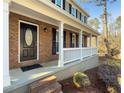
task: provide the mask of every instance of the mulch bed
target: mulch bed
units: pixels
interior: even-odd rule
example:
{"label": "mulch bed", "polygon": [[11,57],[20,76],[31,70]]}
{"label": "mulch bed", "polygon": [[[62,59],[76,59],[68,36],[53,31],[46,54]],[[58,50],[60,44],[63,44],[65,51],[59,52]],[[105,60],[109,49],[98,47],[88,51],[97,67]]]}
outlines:
{"label": "mulch bed", "polygon": [[96,73],[98,68],[97,67],[86,71],[84,72],[88,75],[91,82],[91,86],[83,88],[76,88],[74,84],[73,85],[73,81],[72,77],[62,81],[60,81],[61,86],[62,84],[62,89],[63,93],[108,93],[105,86],[105,83],[98,79],[98,77]]}

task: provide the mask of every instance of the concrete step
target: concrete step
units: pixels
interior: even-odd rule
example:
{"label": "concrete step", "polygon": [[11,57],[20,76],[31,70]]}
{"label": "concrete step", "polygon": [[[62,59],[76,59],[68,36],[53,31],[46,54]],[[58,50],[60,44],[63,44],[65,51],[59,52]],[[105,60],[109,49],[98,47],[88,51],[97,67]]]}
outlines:
{"label": "concrete step", "polygon": [[56,83],[50,85],[43,89],[41,88],[38,93],[59,93],[61,90],[61,85],[60,84],[56,82]]}
{"label": "concrete step", "polygon": [[29,85],[30,93],[59,93],[61,90],[61,86],[57,81],[55,76],[51,76],[49,77],[36,81]]}

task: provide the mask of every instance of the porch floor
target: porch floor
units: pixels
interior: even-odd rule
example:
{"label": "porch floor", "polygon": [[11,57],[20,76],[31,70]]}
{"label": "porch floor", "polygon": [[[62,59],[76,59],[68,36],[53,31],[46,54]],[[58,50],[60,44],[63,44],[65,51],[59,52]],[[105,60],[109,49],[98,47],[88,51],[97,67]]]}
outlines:
{"label": "porch floor", "polygon": [[34,81],[39,79],[42,78],[43,78],[50,75],[54,72],[58,71],[60,69],[57,67],[58,61],[59,60],[56,60],[48,62],[40,64],[44,66],[43,67],[35,69],[34,69],[24,72],[19,68],[14,69],[10,70],[10,74],[11,86],[7,87],[4,89],[6,93],[7,92],[10,91],[22,86]]}
{"label": "porch floor", "polygon": [[[67,64],[63,67],[59,67],[57,66],[58,62],[58,60],[53,61],[49,62],[46,64],[45,63],[41,65],[45,66],[43,67],[31,70],[25,72],[21,72],[23,71],[19,68],[10,70],[10,76],[11,82],[11,86],[5,87],[4,90],[5,93],[8,92],[9,92],[20,87],[22,87],[26,85],[31,83],[32,82],[42,78],[44,78],[50,75],[52,75],[58,72],[67,68],[71,68],[70,67],[75,65],[81,63],[82,61],[78,60],[71,63]],[[93,57],[89,57],[83,60],[84,61],[89,59]]]}

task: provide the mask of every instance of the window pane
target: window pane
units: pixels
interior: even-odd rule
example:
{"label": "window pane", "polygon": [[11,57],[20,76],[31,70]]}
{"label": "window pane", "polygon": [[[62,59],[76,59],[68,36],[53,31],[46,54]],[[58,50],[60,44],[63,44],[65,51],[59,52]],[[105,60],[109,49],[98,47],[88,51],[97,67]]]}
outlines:
{"label": "window pane", "polygon": [[87,23],[87,18],[88,17],[84,16],[84,23]]}
{"label": "window pane", "polygon": [[61,0],[56,0],[56,4],[60,7],[61,7]]}
{"label": "window pane", "polygon": [[72,47],[75,47],[76,43],[76,36],[74,32],[72,35]]}
{"label": "window pane", "polygon": [[84,16],[82,15],[81,17],[81,21],[84,22]]}
{"label": "window pane", "polygon": [[72,7],[72,8],[71,12],[72,10],[71,14],[74,16],[76,16],[76,9]]}

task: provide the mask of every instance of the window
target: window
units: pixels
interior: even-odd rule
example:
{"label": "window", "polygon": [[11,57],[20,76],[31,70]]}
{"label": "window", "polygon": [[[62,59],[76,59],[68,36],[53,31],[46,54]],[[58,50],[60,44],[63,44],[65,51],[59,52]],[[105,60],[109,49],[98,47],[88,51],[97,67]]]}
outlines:
{"label": "window", "polygon": [[64,36],[63,41],[64,39],[63,43],[63,47],[66,48],[66,31],[64,31],[63,34],[64,35],[63,38]]}
{"label": "window", "polygon": [[61,7],[61,4],[62,0],[55,0],[56,5],[60,7]]}
{"label": "window", "polygon": [[53,55],[58,53],[59,49],[59,35],[58,31],[54,28],[52,30],[52,53]]}
{"label": "window", "polygon": [[65,9],[68,13],[69,11],[69,2],[68,4],[67,0],[65,2]]}
{"label": "window", "polygon": [[82,45],[83,47],[87,47],[87,36],[83,35],[82,38]]}
{"label": "window", "polygon": [[60,52],[59,51],[59,33],[60,32],[56,31],[56,53]]}
{"label": "window", "polygon": [[84,16],[84,23],[88,24],[87,23],[87,18],[88,17]]}
{"label": "window", "polygon": [[76,34],[74,32],[72,35],[72,47],[75,47],[76,43],[75,44],[76,40]]}
{"label": "window", "polygon": [[76,10],[73,6],[71,9],[71,14],[74,16],[76,16]]}
{"label": "window", "polygon": [[76,34],[74,33],[70,33],[70,47],[76,47]]}
{"label": "window", "polygon": [[81,21],[84,22],[84,17],[85,16],[81,15]]}

